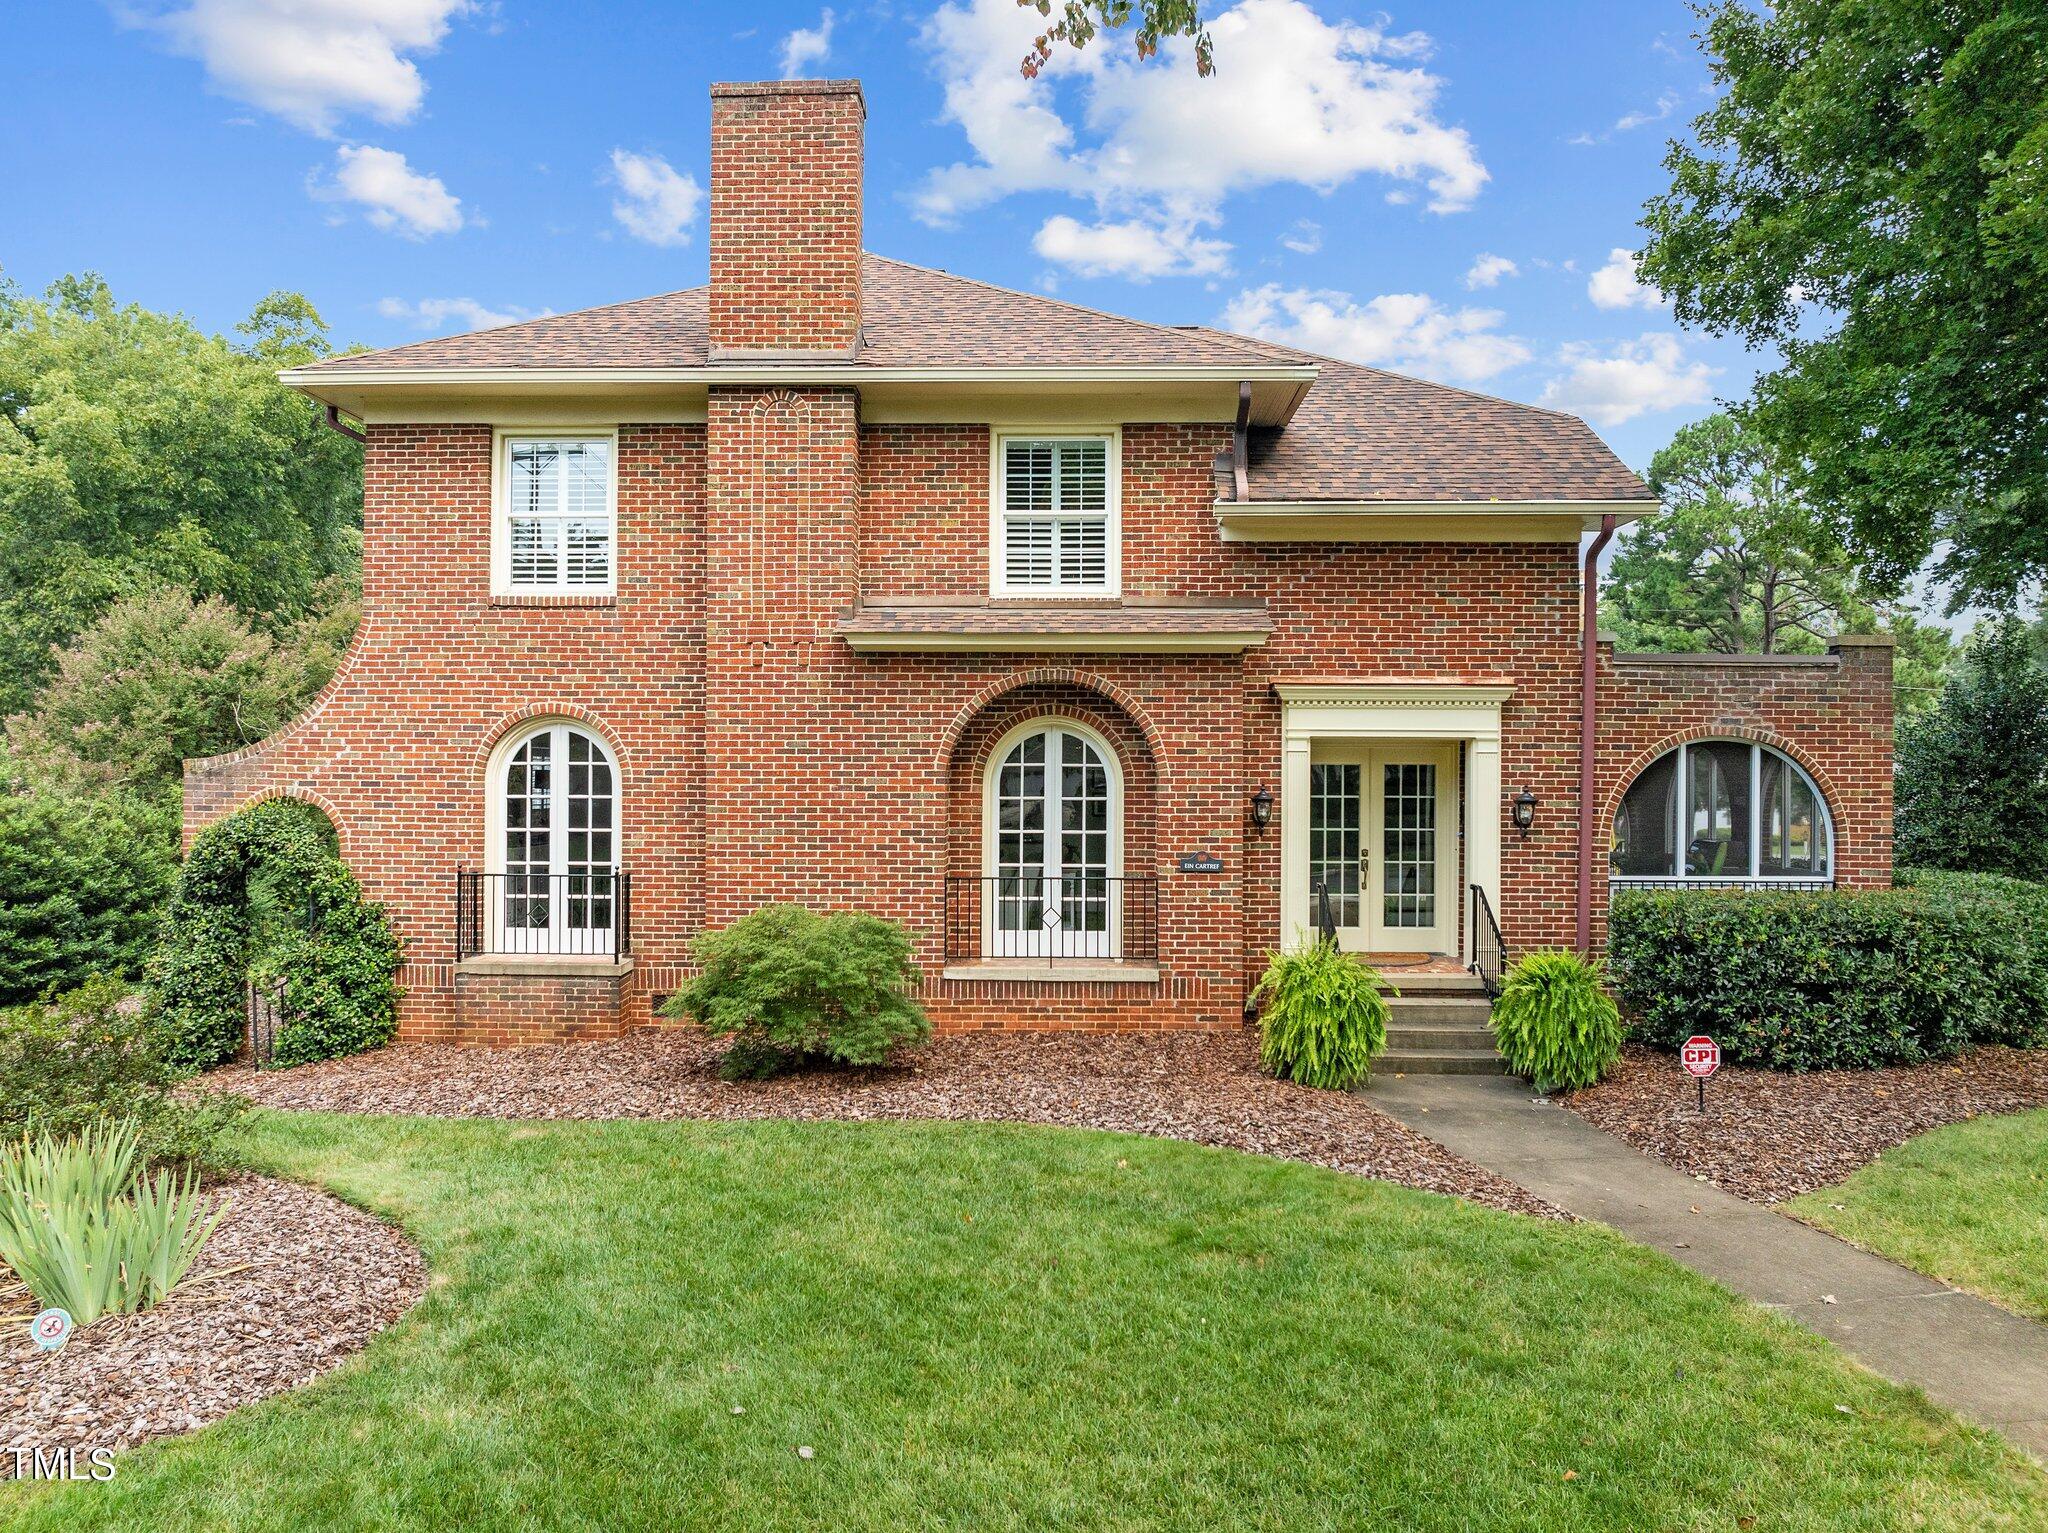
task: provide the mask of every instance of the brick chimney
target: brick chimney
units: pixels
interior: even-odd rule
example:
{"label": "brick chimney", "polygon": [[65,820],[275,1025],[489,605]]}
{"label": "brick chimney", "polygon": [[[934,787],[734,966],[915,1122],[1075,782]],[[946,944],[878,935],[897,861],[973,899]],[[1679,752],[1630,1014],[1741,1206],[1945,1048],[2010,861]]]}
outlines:
{"label": "brick chimney", "polygon": [[712,89],[709,324],[712,361],[851,358],[859,343],[864,101],[858,80],[713,84]]}

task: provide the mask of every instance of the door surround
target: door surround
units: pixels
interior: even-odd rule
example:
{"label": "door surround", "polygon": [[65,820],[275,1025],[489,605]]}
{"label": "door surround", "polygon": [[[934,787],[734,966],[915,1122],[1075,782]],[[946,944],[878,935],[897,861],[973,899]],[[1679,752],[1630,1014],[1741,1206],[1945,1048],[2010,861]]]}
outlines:
{"label": "door surround", "polygon": [[[1502,908],[1499,888],[1502,818],[1501,711],[1513,688],[1506,684],[1389,682],[1276,682],[1273,689],[1282,703],[1282,789],[1276,815],[1281,833],[1281,946],[1293,946],[1311,936],[1315,919],[1308,888],[1310,756],[1315,741],[1434,741],[1466,745],[1464,883],[1480,885],[1496,912]],[[1463,959],[1472,957],[1471,921],[1464,919]],[[1459,888],[1461,908],[1468,896]]]}

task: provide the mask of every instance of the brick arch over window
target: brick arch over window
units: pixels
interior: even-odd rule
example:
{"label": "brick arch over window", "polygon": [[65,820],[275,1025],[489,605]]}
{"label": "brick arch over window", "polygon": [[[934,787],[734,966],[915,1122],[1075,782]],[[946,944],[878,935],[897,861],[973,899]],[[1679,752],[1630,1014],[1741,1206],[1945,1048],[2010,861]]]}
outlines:
{"label": "brick arch over window", "polygon": [[1113,749],[1122,783],[1121,868],[1130,875],[1149,874],[1156,868],[1158,852],[1156,834],[1159,767],[1153,741],[1141,719],[1104,694],[1067,681],[1038,681],[1003,689],[990,704],[948,731],[949,744],[946,772],[948,812],[948,871],[957,874],[980,874],[983,864],[985,785],[992,750],[1014,729],[1040,718],[1072,720],[1096,732]]}
{"label": "brick arch over window", "polygon": [[1073,667],[1045,667],[1014,673],[984,686],[959,710],[941,737],[935,754],[941,769],[950,769],[960,742],[988,709],[1013,693],[1050,686],[1065,686],[1090,695],[1093,707],[1106,705],[1125,717],[1155,759],[1163,755],[1163,735],[1131,694],[1105,677]]}
{"label": "brick arch over window", "polygon": [[543,720],[562,720],[575,723],[589,730],[601,740],[611,755],[614,766],[623,779],[630,770],[630,759],[617,732],[591,710],[574,703],[546,702],[527,706],[494,720],[480,739],[472,763],[472,777],[480,783],[484,781],[492,756],[507,737],[527,725]]}
{"label": "brick arch over window", "polygon": [[1611,845],[1615,818],[1625,796],[1646,768],[1682,745],[1715,740],[1730,740],[1763,745],[1784,754],[1807,774],[1823,798],[1833,836],[1834,864],[1838,870],[1843,856],[1849,848],[1850,832],[1841,809],[1843,800],[1825,768],[1795,742],[1777,732],[1752,726],[1730,725],[1703,725],[1673,733],[1636,753],[1608,785],[1595,830],[1596,861],[1607,856],[1606,849]]}

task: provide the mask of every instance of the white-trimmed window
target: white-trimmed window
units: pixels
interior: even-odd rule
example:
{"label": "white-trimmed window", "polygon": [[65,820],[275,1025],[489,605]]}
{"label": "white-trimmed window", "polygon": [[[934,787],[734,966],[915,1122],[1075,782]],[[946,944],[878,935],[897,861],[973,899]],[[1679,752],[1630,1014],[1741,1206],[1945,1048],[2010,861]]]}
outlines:
{"label": "white-trimmed window", "polygon": [[1616,883],[1827,884],[1833,880],[1833,831],[1828,806],[1813,779],[1790,758],[1772,747],[1739,740],[1701,740],[1682,745],[1649,763],[1630,785],[1616,813],[1610,857],[1610,875]]}
{"label": "white-trimmed window", "polygon": [[1122,778],[1116,753],[1098,732],[1071,719],[1040,718],[1010,730],[991,753],[985,786],[983,952],[988,957],[1117,957],[1122,933]]}
{"label": "white-trimmed window", "polygon": [[1117,595],[1120,587],[1120,435],[1112,431],[997,434],[994,444],[993,592],[997,595]]}
{"label": "white-trimmed window", "polygon": [[493,539],[494,589],[501,594],[612,594],[615,590],[615,441],[609,433],[501,433],[496,474],[498,509]]}

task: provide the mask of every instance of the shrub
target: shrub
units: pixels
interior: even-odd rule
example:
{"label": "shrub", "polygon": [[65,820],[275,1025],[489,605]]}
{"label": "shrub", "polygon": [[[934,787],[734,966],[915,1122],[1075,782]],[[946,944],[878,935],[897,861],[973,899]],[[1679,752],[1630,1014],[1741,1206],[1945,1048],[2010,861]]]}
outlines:
{"label": "shrub", "polygon": [[918,979],[908,933],[897,923],[858,913],[817,914],[798,905],[767,906],[691,943],[699,974],[663,1008],[666,1015],[687,1015],[710,1034],[734,1039],[720,1067],[726,1079],[760,1078],[809,1059],[856,1065],[878,1065],[900,1046],[922,1044],[931,1037],[930,1023],[911,993]]}
{"label": "shrub", "polygon": [[49,1001],[0,1012],[0,1142],[17,1141],[30,1133],[74,1134],[115,1121],[131,1125],[146,1163],[183,1167],[232,1161],[226,1137],[247,1106],[243,1099],[218,1093],[178,1091],[190,1072],[174,1067],[161,1054],[145,1006],[116,981],[98,979]]}
{"label": "shrub", "polygon": [[138,1168],[138,1141],[134,1125],[116,1121],[96,1124],[71,1137],[43,1134],[0,1152],[0,1257],[26,1285],[39,1305],[64,1307],[78,1325],[88,1325],[108,1313],[133,1313],[161,1301],[181,1282],[227,1209],[225,1200],[209,1215],[200,1202],[196,1174],[160,1170],[152,1177]]}
{"label": "shrub", "polygon": [[[196,839],[175,887],[150,976],[160,1002],[159,1030],[165,1055],[181,1065],[207,1069],[233,1058],[242,1044],[245,980],[254,961],[268,982],[285,985],[285,1017],[277,1032],[273,1065],[284,1066],[344,1055],[388,1043],[395,1030],[400,944],[380,905],[370,902],[332,846],[332,830],[316,808],[279,798],[259,803],[211,826]],[[301,920],[301,926],[274,934],[267,954],[252,951],[251,882],[269,889],[272,902]]]}
{"label": "shrub", "polygon": [[1316,941],[1287,952],[1270,954],[1268,966],[1251,995],[1253,1003],[1260,1006],[1261,1065],[1270,1075],[1322,1089],[1349,1090],[1368,1079],[1373,1061],[1384,1049],[1390,1012],[1382,992],[1389,988],[1381,975],[1369,965],[1342,953],[1334,942]]}
{"label": "shrub", "polygon": [[1604,987],[1605,968],[1599,959],[1564,950],[1533,950],[1523,955],[1507,973],[1492,1011],[1491,1023],[1498,1047],[1511,1072],[1533,1082],[1540,1091],[1575,1090],[1594,1084],[1614,1066],[1621,1054],[1622,1027],[1619,1009]]}
{"label": "shrub", "polygon": [[1810,892],[1764,891],[1625,891],[1615,895],[1610,920],[1610,956],[1617,989],[1634,1035],[1658,1047],[1675,1047],[1694,1032],[1711,1032],[1730,1061],[1796,1070],[1907,1063],[1952,1056],[1973,1042],[2048,1042],[2048,974],[2039,904],[1989,891],[1975,880],[1894,890]]}

